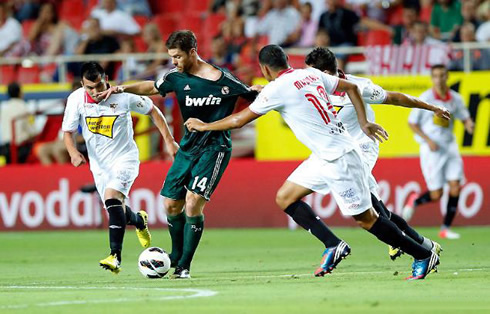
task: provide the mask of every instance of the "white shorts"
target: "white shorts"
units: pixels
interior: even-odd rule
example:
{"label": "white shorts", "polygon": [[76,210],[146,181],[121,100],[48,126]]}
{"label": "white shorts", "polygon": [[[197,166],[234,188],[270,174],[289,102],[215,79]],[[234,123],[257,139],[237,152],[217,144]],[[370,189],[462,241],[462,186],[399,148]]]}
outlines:
{"label": "white shorts", "polygon": [[323,194],[327,194],[331,191],[343,215],[350,216],[357,215],[372,207],[368,181],[369,170],[361,158],[360,152],[353,150],[335,160],[331,161],[327,161],[316,156],[312,155],[306,160],[291,174],[287,180],[319,193]]}
{"label": "white shorts", "polygon": [[115,162],[111,169],[103,170],[97,174],[93,173],[94,179],[98,193],[103,201],[106,188],[110,188],[120,192],[127,198],[130,190],[133,184],[139,173],[139,162],[129,161],[124,162]]}
{"label": "white shorts", "polygon": [[372,174],[372,171],[378,159],[379,153],[379,142],[375,142],[371,141],[359,143],[359,147],[361,150],[363,159],[367,166],[369,170],[368,182],[371,193],[374,194],[377,199],[380,199],[378,192],[378,185],[376,180]]}
{"label": "white shorts", "polygon": [[456,142],[451,142],[450,144],[444,147],[440,146],[438,151],[432,152],[426,143],[421,144],[420,149],[420,161],[421,167],[428,189],[431,191],[437,190],[442,188],[446,182],[458,180],[460,181],[464,180],[463,162],[458,150],[458,146]]}

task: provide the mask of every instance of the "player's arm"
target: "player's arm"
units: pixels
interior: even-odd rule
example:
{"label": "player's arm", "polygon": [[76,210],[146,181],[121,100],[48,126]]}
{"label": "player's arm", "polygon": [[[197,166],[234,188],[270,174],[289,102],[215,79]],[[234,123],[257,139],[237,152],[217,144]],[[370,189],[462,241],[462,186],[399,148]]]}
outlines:
{"label": "player's arm", "polygon": [[426,134],[424,133],[418,124],[409,122],[409,126],[413,132],[419,136],[428,144],[431,151],[437,151],[439,148],[437,144]]}
{"label": "player's arm", "polygon": [[168,152],[173,159],[179,149],[179,145],[176,142],[170,131],[169,127],[165,118],[159,108],[153,105],[152,109],[149,115],[155,125],[159,130],[163,138]]}
{"label": "player's arm", "polygon": [[473,134],[474,128],[474,123],[472,119],[470,118],[466,118],[468,119],[463,120],[463,122],[466,132],[470,133],[468,134]]}
{"label": "player's arm", "polygon": [[72,165],[76,167],[78,167],[83,164],[86,164],[86,160],[84,156],[80,153],[76,147],[76,145],[73,136],[73,132],[70,132],[64,131],[63,136],[63,140],[66,148],[70,156]]}
{"label": "player's arm", "polygon": [[192,132],[215,131],[219,131],[240,128],[245,125],[261,116],[261,115],[255,113],[247,107],[241,111],[237,113],[233,114],[222,119],[211,123],[206,123],[198,119],[194,118],[190,118],[184,123],[188,130]]}
{"label": "player's arm", "polygon": [[346,92],[350,99],[356,111],[359,124],[364,133],[373,140],[377,140],[383,143],[383,139],[387,140],[388,136],[387,132],[379,125],[374,123],[369,122],[367,119],[364,102],[360,92],[358,86],[346,80],[340,79],[336,90]]}
{"label": "player's arm", "polygon": [[435,115],[446,120],[450,120],[451,115],[447,109],[438,106],[432,105],[418,98],[405,94],[397,92],[387,91],[386,94],[386,98],[383,104],[390,104],[410,108],[415,108],[422,109],[434,112]]}
{"label": "player's arm", "polygon": [[142,96],[148,96],[158,94],[159,92],[155,86],[155,81],[142,81],[132,84],[128,85],[124,85],[112,86],[106,90],[97,94],[96,97],[100,98],[104,98],[106,100],[113,94],[117,94],[125,92],[134,94]]}

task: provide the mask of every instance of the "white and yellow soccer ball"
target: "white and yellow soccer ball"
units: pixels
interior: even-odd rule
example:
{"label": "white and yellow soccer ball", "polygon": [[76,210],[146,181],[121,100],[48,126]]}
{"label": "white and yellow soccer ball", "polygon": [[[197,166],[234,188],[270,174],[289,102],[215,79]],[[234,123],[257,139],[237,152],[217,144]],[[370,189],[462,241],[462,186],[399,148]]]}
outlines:
{"label": "white and yellow soccer ball", "polygon": [[144,250],[140,255],[138,261],[138,268],[142,275],[146,277],[151,279],[160,278],[164,277],[168,272],[170,268],[171,263],[169,255],[162,249],[158,247],[151,247]]}

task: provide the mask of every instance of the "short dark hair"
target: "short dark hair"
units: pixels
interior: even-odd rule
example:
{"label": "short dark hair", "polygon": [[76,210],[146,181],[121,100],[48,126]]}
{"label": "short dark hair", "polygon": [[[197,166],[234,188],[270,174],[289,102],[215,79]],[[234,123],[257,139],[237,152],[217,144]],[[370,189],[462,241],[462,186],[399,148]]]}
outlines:
{"label": "short dark hair", "polygon": [[448,72],[448,69],[446,65],[442,64],[435,64],[431,66],[431,74],[434,70],[438,69],[442,69],[446,71],[444,72]]}
{"label": "short dark hair", "polygon": [[270,66],[269,67],[274,70],[279,70],[284,69],[289,67],[288,61],[288,57],[284,51],[280,46],[271,44],[264,47],[260,50],[259,55],[259,64]]}
{"label": "short dark hair", "polygon": [[20,86],[17,82],[13,82],[9,84],[7,88],[7,93],[10,99],[11,98],[20,98],[21,90]]}
{"label": "short dark hair", "polygon": [[100,74],[101,78],[105,77],[105,72],[101,65],[98,63],[94,61],[90,61],[82,64],[81,73],[82,78],[84,78],[90,81],[96,81]]}
{"label": "short dark hair", "polygon": [[179,49],[187,53],[189,53],[192,48],[197,49],[197,40],[195,35],[192,31],[188,30],[180,30],[172,33],[168,38],[166,42],[167,49]]}
{"label": "short dark hair", "polygon": [[322,47],[318,47],[314,49],[306,56],[305,61],[306,64],[317,69],[321,71],[328,71],[332,74],[336,74],[338,70],[337,60],[335,55],[330,49]]}

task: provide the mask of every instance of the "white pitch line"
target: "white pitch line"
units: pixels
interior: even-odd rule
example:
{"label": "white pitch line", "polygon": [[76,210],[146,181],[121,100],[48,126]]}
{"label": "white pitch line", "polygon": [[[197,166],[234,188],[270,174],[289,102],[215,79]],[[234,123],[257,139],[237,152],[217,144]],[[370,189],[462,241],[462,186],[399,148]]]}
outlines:
{"label": "white pitch line", "polygon": [[[216,291],[205,289],[181,288],[157,288],[121,287],[91,287],[59,286],[0,286],[0,289],[21,289],[30,290],[34,289],[53,290],[64,290],[68,289],[77,290],[126,290],[172,292],[188,292],[194,294],[188,295],[172,295],[157,297],[144,297],[145,300],[160,300],[158,301],[166,300],[185,299],[203,297],[211,297],[217,295]],[[13,309],[26,308],[31,306],[46,307],[52,306],[73,305],[92,304],[109,303],[132,302],[137,302],[141,301],[141,298],[119,298],[117,299],[80,300],[65,300],[30,304],[8,305],[0,306],[0,309]]]}

